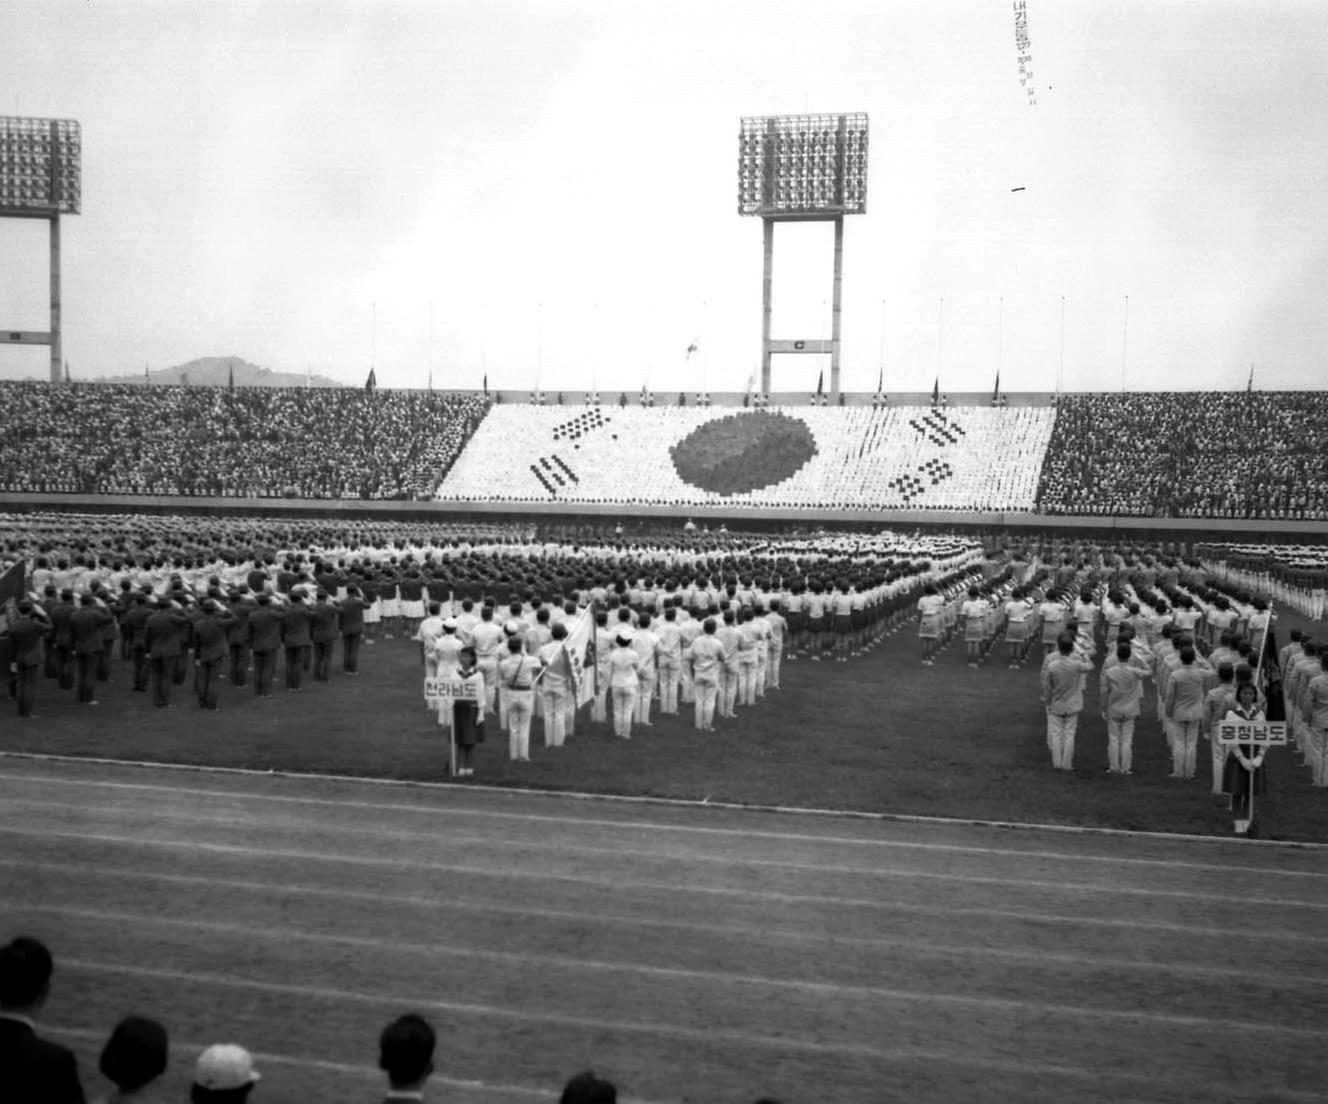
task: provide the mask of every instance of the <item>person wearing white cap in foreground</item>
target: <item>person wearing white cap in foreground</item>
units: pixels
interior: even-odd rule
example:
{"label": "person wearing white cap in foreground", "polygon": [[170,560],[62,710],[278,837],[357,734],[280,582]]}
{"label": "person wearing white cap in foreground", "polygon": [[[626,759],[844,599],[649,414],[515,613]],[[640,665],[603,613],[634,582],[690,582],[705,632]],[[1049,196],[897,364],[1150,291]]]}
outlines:
{"label": "person wearing white cap in foreground", "polygon": [[205,1049],[197,1060],[190,1097],[192,1104],[239,1104],[247,1100],[254,1084],[260,1080],[260,1074],[254,1069],[251,1054],[241,1046],[228,1044],[216,1044]]}

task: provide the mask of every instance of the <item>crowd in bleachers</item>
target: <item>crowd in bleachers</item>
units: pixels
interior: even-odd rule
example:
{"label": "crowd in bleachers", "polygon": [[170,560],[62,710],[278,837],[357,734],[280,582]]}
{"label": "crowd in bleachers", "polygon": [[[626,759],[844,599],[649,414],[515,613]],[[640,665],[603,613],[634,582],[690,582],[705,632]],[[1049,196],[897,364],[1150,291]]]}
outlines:
{"label": "crowd in bleachers", "polygon": [[1328,393],[1202,392],[1064,395],[1060,398],[1038,492],[1038,509],[1049,514],[1153,516],[1195,518],[1328,519]]}
{"label": "crowd in bleachers", "polygon": [[310,388],[219,388],[107,384],[0,383],[0,490],[21,492],[333,499],[429,499],[488,409],[484,397],[429,392]]}
{"label": "crowd in bleachers", "polygon": [[513,403],[491,410],[486,396],[360,389],[226,388],[100,384],[0,383],[0,491],[258,498],[425,499],[514,503],[555,501],[596,505],[871,511],[893,509],[1198,518],[1328,519],[1328,393],[1153,393],[1064,395],[1054,407],[820,406],[721,411],[695,404],[579,406]]}

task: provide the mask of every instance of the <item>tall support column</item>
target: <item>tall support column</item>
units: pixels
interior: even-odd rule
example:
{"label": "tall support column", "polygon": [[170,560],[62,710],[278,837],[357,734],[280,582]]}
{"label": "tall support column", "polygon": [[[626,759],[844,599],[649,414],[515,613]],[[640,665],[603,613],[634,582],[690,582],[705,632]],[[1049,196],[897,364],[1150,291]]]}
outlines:
{"label": "tall support column", "polygon": [[763,273],[762,339],[761,358],[761,393],[768,395],[771,390],[771,352],[770,348],[772,313],[773,254],[774,240],[774,219],[763,218],[763,250],[764,254]]}
{"label": "tall support column", "polygon": [[60,219],[57,213],[50,218],[50,381],[54,383],[62,383],[61,292],[60,245]]}
{"label": "tall support column", "polygon": [[836,217],[834,221],[834,253],[831,368],[831,398],[837,402],[840,394],[841,305],[842,281],[843,239],[844,222],[842,217]]}

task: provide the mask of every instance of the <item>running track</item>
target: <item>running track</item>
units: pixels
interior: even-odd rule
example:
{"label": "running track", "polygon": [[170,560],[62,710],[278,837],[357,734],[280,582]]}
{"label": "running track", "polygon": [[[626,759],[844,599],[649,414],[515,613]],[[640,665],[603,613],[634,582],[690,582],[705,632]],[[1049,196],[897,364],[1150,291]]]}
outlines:
{"label": "running track", "polygon": [[490,1104],[547,1101],[576,1069],[593,1065],[634,1101],[749,1101],[766,1092],[787,1101],[1328,1101],[1328,847],[1049,831],[693,807],[520,793],[0,757],[0,937],[27,930],[48,940],[58,964],[45,1024],[77,1049],[90,1095],[103,1089],[95,1054],[116,1018],[135,1010],[159,1016],[172,1031],[171,1099],[182,1099],[196,1048],[214,1040],[245,1043],[265,1076],[254,1102],[374,1099],[377,1030],[398,1012],[418,1009],[439,1027],[438,1071],[430,1099]]}

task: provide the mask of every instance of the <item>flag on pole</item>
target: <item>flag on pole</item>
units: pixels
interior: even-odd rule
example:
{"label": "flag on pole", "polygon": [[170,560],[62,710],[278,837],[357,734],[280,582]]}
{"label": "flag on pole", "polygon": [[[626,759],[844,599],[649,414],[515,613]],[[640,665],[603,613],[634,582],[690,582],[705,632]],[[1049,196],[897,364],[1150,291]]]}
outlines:
{"label": "flag on pole", "polygon": [[818,377],[818,383],[816,391],[817,396],[821,396],[823,394],[824,370],[822,369]]}
{"label": "flag on pole", "polygon": [[1252,388],[1254,372],[1254,365],[1251,364],[1248,378],[1246,391],[1248,393],[1252,392]]}
{"label": "flag on pole", "polygon": [[932,403],[933,407],[938,406],[940,402],[939,382],[939,378],[937,375],[934,385],[932,397]]}
{"label": "flag on pole", "polygon": [[145,361],[145,372],[144,379],[145,383],[150,383],[150,377],[149,366]]}
{"label": "flag on pole", "polygon": [[593,700],[595,692],[595,677],[596,667],[594,623],[591,610],[587,609],[571,627],[563,643],[570,669],[573,688],[573,700],[577,708]]}
{"label": "flag on pole", "polygon": [[883,393],[883,366],[881,366],[878,372],[878,379],[877,394]]}
{"label": "flag on pole", "polygon": [[998,402],[1000,394],[999,387],[1000,380],[999,377],[999,369],[996,374],[992,399],[993,403]]}
{"label": "flag on pole", "polygon": [[365,386],[365,390],[369,392],[373,392],[377,386],[375,369],[372,366],[370,372],[368,375]]}
{"label": "flag on pole", "polygon": [[228,363],[228,390],[233,391],[235,387],[234,368],[233,361]]}
{"label": "flag on pole", "polygon": [[696,339],[686,347],[686,355],[689,359],[690,356],[698,351],[699,343],[699,339]]}
{"label": "flag on pole", "polygon": [[483,393],[487,396],[489,393],[489,387],[487,377],[487,371],[483,376]]}
{"label": "flag on pole", "polygon": [[71,378],[68,359],[67,361],[67,357],[64,361],[64,382],[67,384],[71,383]]}
{"label": "flag on pole", "polygon": [[433,390],[433,383],[432,366],[430,363],[428,370],[428,389],[431,393]]}

